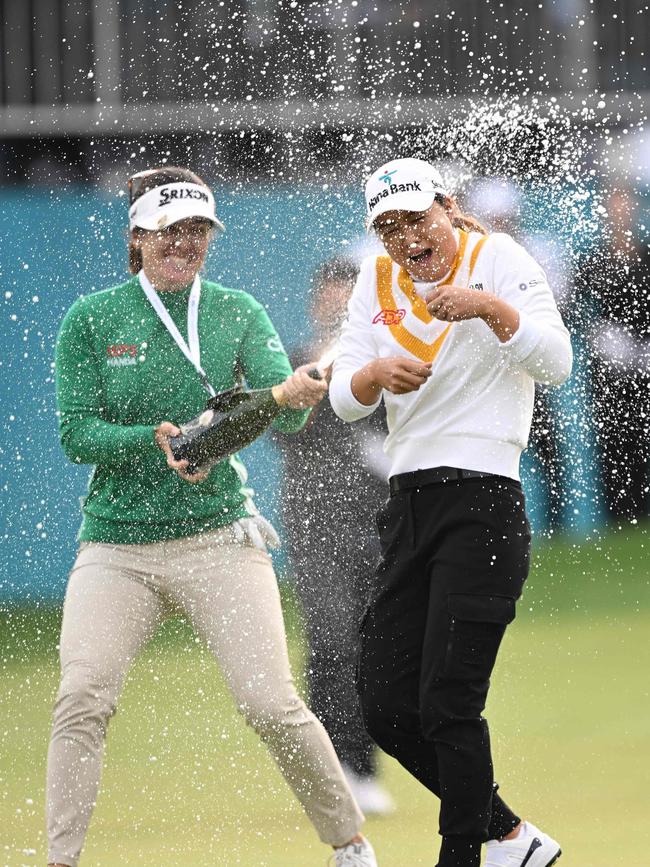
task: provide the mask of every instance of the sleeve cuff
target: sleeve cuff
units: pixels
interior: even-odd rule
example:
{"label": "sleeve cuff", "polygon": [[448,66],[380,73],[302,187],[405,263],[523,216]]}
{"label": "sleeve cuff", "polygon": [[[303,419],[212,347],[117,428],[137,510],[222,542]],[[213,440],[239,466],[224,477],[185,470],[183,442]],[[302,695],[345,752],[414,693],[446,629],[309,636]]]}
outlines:
{"label": "sleeve cuff", "polygon": [[151,425],[135,425],[129,427],[118,448],[125,456],[132,455],[134,460],[139,460],[141,457],[147,459],[152,456],[159,454],[166,464],[164,452],[157,446],[154,435],[155,431],[155,426]]}
{"label": "sleeve cuff", "polygon": [[507,352],[515,362],[521,362],[528,358],[540,342],[541,334],[534,321],[523,311],[519,310],[519,326],[517,330],[508,341],[500,344],[500,349]]}
{"label": "sleeve cuff", "polygon": [[330,401],[336,414],[344,421],[355,421],[369,415],[377,409],[383,397],[381,392],[376,402],[371,405],[362,404],[352,392],[351,381],[354,373],[342,373],[334,376],[330,385]]}

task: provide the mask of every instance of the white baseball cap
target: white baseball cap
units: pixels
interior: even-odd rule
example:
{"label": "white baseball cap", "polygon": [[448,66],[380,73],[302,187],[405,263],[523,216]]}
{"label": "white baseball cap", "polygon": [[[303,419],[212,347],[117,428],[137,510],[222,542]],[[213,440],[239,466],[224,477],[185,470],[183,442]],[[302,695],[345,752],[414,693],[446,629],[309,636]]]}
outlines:
{"label": "white baseball cap", "polygon": [[437,195],[448,195],[447,188],[439,171],[432,165],[426,161],[414,158],[402,158],[385,163],[371,175],[366,184],[365,190],[367,211],[367,227],[371,227],[374,221],[379,215],[391,210],[424,211],[431,207]]}
{"label": "white baseball cap", "polygon": [[182,220],[194,217],[208,220],[223,232],[225,227],[216,215],[214,196],[207,186],[185,181],[180,181],[160,185],[144,193],[129,208],[129,226],[132,231],[136,227],[151,231],[159,230]]}

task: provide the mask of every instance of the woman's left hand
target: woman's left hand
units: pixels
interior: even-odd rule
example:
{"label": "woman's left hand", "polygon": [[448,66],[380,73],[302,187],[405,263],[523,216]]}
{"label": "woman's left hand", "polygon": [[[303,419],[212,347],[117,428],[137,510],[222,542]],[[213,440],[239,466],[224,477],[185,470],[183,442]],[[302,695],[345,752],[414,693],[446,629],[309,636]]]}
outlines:
{"label": "woman's left hand", "polygon": [[297,368],[282,384],[283,404],[295,409],[302,409],[315,406],[320,402],[327,392],[328,388],[326,379],[314,379],[308,373],[315,367],[314,362]]}
{"label": "woman's left hand", "polygon": [[519,328],[520,318],[518,310],[507,302],[491,293],[453,286],[443,286],[432,290],[425,295],[428,312],[438,320],[450,322],[467,320],[477,318],[482,319],[502,343],[509,341]]}
{"label": "woman's left hand", "polygon": [[168,421],[164,421],[154,430],[154,440],[158,446],[166,456],[167,464],[173,470],[185,481],[194,484],[205,480],[209,477],[210,470],[199,470],[193,473],[188,472],[189,461],[185,460],[178,461],[174,458],[169,441],[170,437],[180,435],[181,431],[177,426]]}
{"label": "woman's left hand", "polygon": [[450,322],[485,317],[489,294],[481,291],[449,285],[436,288],[426,293],[425,298],[429,314],[439,320]]}

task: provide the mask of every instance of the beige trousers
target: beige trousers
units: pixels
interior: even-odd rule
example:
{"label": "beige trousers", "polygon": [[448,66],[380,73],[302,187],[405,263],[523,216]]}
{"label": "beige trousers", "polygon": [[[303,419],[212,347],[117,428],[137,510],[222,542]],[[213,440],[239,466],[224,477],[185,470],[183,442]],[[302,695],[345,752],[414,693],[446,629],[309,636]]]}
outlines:
{"label": "beige trousers", "polygon": [[198,536],[143,545],[82,544],[70,576],[65,601],[60,647],[62,678],[54,709],[52,733],[48,757],[46,804],[50,862],[76,867],[98,792],[106,731],[130,664],[173,607],[182,609],[218,661],[239,710],[265,743],[323,842],[341,846],[358,833],[363,817],[344,780],[337,757],[325,730],[296,693],[290,670],[278,588],[269,556],[251,545],[237,542],[230,526]]}

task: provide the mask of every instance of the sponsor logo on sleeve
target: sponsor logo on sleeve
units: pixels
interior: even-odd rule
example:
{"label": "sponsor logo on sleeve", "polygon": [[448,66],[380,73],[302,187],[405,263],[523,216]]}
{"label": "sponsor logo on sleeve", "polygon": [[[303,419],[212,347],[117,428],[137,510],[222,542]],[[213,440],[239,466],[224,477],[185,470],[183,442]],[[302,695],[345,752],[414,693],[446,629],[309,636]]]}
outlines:
{"label": "sponsor logo on sleeve", "polygon": [[525,291],[529,288],[544,284],[546,282],[544,278],[540,276],[532,279],[527,282],[521,282],[518,287],[520,291]]}
{"label": "sponsor logo on sleeve", "polygon": [[383,309],[376,314],[372,321],[372,324],[395,325],[401,322],[404,318],[406,314],[406,310],[401,308],[399,309]]}
{"label": "sponsor logo on sleeve", "polygon": [[284,352],[284,348],[281,342],[279,337],[275,336],[268,339],[266,345],[268,349],[274,352]]}

